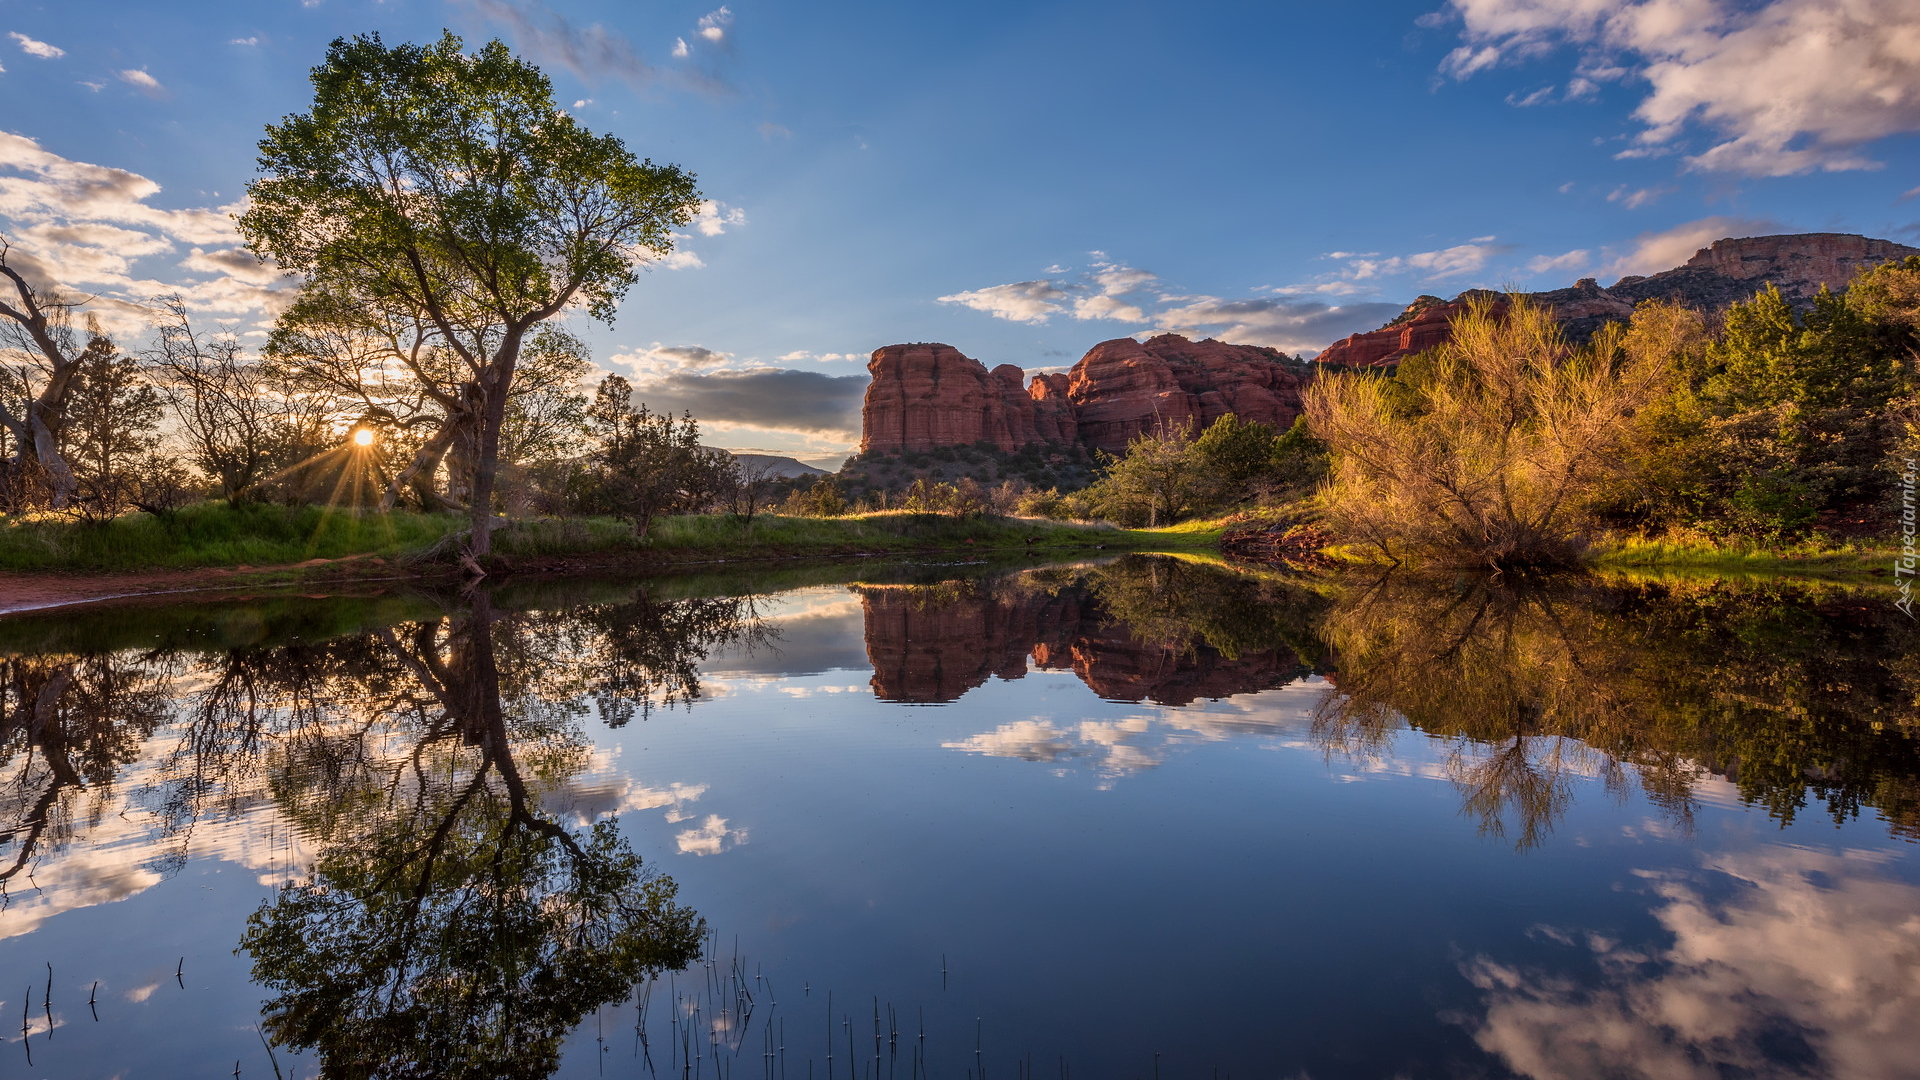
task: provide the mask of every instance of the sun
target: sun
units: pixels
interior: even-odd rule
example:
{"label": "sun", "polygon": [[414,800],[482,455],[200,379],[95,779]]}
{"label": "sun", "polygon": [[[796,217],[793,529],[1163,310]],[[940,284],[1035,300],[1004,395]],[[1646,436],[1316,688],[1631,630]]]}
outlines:
{"label": "sun", "polygon": [[353,441],[356,445],[364,447],[369,446],[373,443],[376,434],[370,429],[362,428],[357,430],[353,434]]}

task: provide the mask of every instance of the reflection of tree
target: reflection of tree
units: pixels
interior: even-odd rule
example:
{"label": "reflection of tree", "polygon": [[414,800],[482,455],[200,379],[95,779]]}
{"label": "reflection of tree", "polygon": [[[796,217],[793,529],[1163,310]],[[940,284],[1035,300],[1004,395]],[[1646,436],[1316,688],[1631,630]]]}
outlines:
{"label": "reflection of tree", "polygon": [[1874,805],[1891,819],[1897,832],[1912,833],[1920,788],[1920,711],[1916,709],[1913,633],[1858,603],[1821,610],[1814,598],[1756,586],[1606,587],[1590,579],[1496,585],[1465,581],[1436,582],[1390,576],[1346,588],[1321,630],[1338,661],[1340,694],[1326,699],[1316,718],[1316,733],[1330,752],[1377,753],[1398,723],[1455,741],[1451,772],[1469,811],[1496,835],[1514,827],[1521,848],[1540,842],[1566,807],[1571,778],[1595,773],[1619,790],[1631,766],[1645,794],[1684,824],[1690,816],[1694,783],[1707,772],[1719,773],[1786,822],[1817,795],[1838,820]]}
{"label": "reflection of tree", "polygon": [[76,816],[68,803],[89,794],[100,807],[120,769],[137,759],[143,741],[160,725],[166,713],[166,683],[135,663],[104,655],[23,657],[0,660],[0,769],[0,813],[7,823],[0,833],[0,898],[10,880],[28,869],[47,844],[64,840]]}
{"label": "reflection of tree", "polygon": [[579,684],[593,699],[601,717],[612,727],[621,727],[637,715],[644,720],[654,709],[687,704],[701,697],[699,666],[715,649],[730,647],[759,648],[769,643],[775,635],[759,615],[753,595],[660,600],[643,586],[626,603],[591,605],[542,619],[538,631],[529,636],[565,641],[576,666]]}
{"label": "reflection of tree", "polygon": [[[242,947],[254,957],[256,978],[275,992],[265,1024],[276,1041],[320,1052],[327,1076],[545,1076],[557,1068],[560,1041],[585,1012],[625,998],[636,981],[661,969],[683,967],[696,956],[702,925],[691,910],[673,903],[673,882],[647,873],[609,822],[576,832],[546,817],[539,802],[542,767],[568,756],[566,731],[538,712],[524,728],[504,707],[492,606],[482,593],[444,627],[426,623],[410,635],[382,634],[393,659],[416,679],[433,703],[402,754],[386,767],[339,769],[337,747],[329,747],[318,770],[290,760],[278,785],[305,804],[356,808],[352,814],[334,814],[311,881],[290,886],[252,917]],[[533,772],[520,751],[530,745]]]}
{"label": "reflection of tree", "polygon": [[1298,584],[1272,576],[1258,576],[1168,556],[1127,556],[1088,572],[1086,582],[1108,615],[1125,623],[1136,640],[1190,652],[1196,644],[1206,644],[1228,659],[1287,647],[1309,663],[1320,653],[1311,625],[1325,603],[1318,594]]}

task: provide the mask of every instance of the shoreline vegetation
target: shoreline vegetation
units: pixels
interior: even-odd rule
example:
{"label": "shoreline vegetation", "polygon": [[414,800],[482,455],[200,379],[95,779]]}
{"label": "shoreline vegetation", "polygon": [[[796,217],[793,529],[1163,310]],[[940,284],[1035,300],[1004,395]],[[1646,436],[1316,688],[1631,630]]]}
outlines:
{"label": "shoreline vegetation", "polygon": [[[601,517],[531,518],[497,523],[491,569],[497,571],[652,567],[736,560],[769,561],[839,556],[1032,552],[1036,554],[1212,548],[1222,529],[1209,522],[1189,522],[1161,529],[1126,529],[1103,523],[1063,522],[1032,518],[884,511],[823,517],[762,513],[744,521],[723,513],[661,517],[642,538],[624,521]],[[421,576],[460,570],[454,545],[466,523],[464,514],[399,511],[383,514],[345,509],[209,503],[181,509],[164,518],[138,513],[94,523],[57,519],[0,521],[0,571],[100,575],[160,570],[259,570],[318,569],[352,561],[399,567]]]}
{"label": "shoreline vegetation", "polygon": [[[660,518],[643,539],[626,522],[610,518],[528,518],[499,524],[491,577],[608,572],[690,572],[719,563],[780,564],[853,557],[1075,557],[1099,553],[1164,552],[1220,564],[1277,563],[1327,570],[1383,565],[1370,553],[1340,544],[1293,514],[1236,513],[1150,529],[1033,518],[885,511],[827,517],[760,514],[745,522],[722,513]],[[137,512],[105,522],[0,517],[0,575],[61,579],[66,588],[38,603],[0,606],[18,613],[127,595],[143,597],[211,588],[291,587],[358,579],[428,579],[464,575],[455,549],[466,515],[251,504],[236,508],[215,502],[186,507],[164,518]],[[1797,579],[1856,585],[1890,585],[1897,549],[1863,544],[1686,542],[1609,538],[1594,544],[1583,564],[1592,573],[1654,579],[1720,578]],[[1289,536],[1278,548],[1248,553],[1234,539],[1267,530]],[[121,595],[113,590],[130,583],[139,590]]]}

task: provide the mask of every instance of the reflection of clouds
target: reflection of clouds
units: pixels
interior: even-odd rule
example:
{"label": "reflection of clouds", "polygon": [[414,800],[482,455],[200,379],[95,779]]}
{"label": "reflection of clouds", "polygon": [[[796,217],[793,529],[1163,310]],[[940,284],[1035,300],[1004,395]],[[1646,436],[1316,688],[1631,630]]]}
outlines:
{"label": "reflection of clouds", "polygon": [[676,835],[676,842],[680,853],[699,856],[719,854],[724,850],[746,843],[748,838],[747,829],[729,829],[727,819],[716,815],[709,815],[701,827],[684,830]]}
{"label": "reflection of clouds", "polygon": [[976,735],[964,740],[943,743],[942,747],[990,756],[1041,762],[1054,762],[1065,758],[1082,756],[1087,752],[1070,733],[1040,719],[1032,719],[1002,725],[993,731]]}
{"label": "reflection of clouds", "polygon": [[1582,987],[1566,979],[1475,959],[1466,973],[1487,995],[1489,1011],[1474,1037],[1517,1072],[1544,1080],[1652,1077],[1707,1080],[1724,1076],[1833,1076],[1864,1080],[1913,1076],[1920,1057],[1920,889],[1877,873],[1878,857],[1859,853],[1835,855],[1798,848],[1774,847],[1718,860],[1705,874],[1642,873],[1663,903],[1654,913],[1675,939],[1666,950],[1632,951],[1597,936],[1585,940],[1603,973],[1598,987]]}
{"label": "reflection of clouds", "polygon": [[1108,720],[1084,720],[1067,727],[1039,717],[1003,724],[993,730],[941,745],[945,748],[989,756],[1049,763],[1081,760],[1103,778],[1113,779],[1160,765],[1174,746],[1249,737],[1273,738],[1306,728],[1310,712],[1328,684],[1316,675],[1270,691],[1192,706],[1163,706],[1149,712]]}

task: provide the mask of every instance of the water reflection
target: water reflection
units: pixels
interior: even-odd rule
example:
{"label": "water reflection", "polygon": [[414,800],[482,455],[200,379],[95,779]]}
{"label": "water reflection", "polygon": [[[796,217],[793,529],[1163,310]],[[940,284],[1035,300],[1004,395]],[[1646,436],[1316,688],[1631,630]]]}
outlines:
{"label": "water reflection", "polygon": [[1920,1051],[1920,888],[1884,876],[1885,857],[1861,852],[1836,854],[1782,846],[1714,859],[1695,872],[1644,873],[1641,882],[1671,943],[1636,948],[1596,932],[1541,926],[1534,932],[1559,944],[1566,955],[1559,970],[1497,962],[1482,955],[1465,964],[1465,973],[1485,995],[1486,1013],[1473,1024],[1476,1042],[1522,1075],[1550,1080],[1644,1077],[1709,1080],[1730,1076],[1910,1077]]}
{"label": "water reflection", "polygon": [[[241,946],[254,960],[254,979],[275,994],[265,1005],[266,1029],[280,1044],[318,1051],[327,1076],[547,1076],[558,1066],[560,1042],[584,1014],[628,997],[637,982],[663,970],[684,968],[696,957],[704,927],[690,909],[674,903],[674,883],[646,871],[609,819],[571,831],[541,808],[537,788],[568,775],[580,753],[568,700],[555,697],[523,654],[505,665],[521,677],[503,682],[492,603],[482,592],[441,625],[421,624],[404,638],[386,629],[376,637],[416,687],[406,737],[373,747],[368,726],[343,715],[327,716],[279,767],[274,787],[323,847],[308,880],[292,885],[250,918]],[[629,655],[595,686],[623,701],[648,700],[662,680],[646,679],[637,695]],[[681,692],[685,673],[668,664],[668,692]],[[526,652],[534,639],[508,631],[499,635]]]}
{"label": "water reflection", "polygon": [[928,584],[855,586],[862,599],[873,690],[881,700],[923,704],[953,702],[992,676],[1018,680],[1034,668],[1071,671],[1103,699],[1177,706],[1283,686],[1312,671],[1297,649],[1312,639],[1307,628],[1321,605],[1317,594],[1277,579],[1246,576],[1169,557],[1134,557],[1091,568],[1061,568],[980,579],[955,579]]}
{"label": "water reflection", "polygon": [[[125,919],[154,918],[137,900],[199,858],[237,864],[277,891],[254,911],[220,924],[217,952],[241,945],[266,1036],[340,1076],[549,1076],[582,1019],[698,956],[703,922],[749,862],[767,875],[739,889],[773,934],[836,905],[915,921],[943,890],[907,903],[869,879],[840,899],[823,882],[870,862],[903,882],[938,878],[943,862],[967,862],[965,918],[985,924],[1050,874],[1103,883],[1138,860],[1232,883],[1114,915],[1128,889],[1048,898],[1036,911],[1085,910],[1087,924],[1135,928],[1174,917],[1244,932],[1208,907],[1268,888],[1261,866],[1311,867],[1263,898],[1347,945],[1292,955],[1303,982],[1367,969],[1369,941],[1392,939],[1395,971],[1430,944],[1439,970],[1387,1028],[1444,1027],[1455,1043],[1424,1035],[1420,1073],[1510,1071],[1527,1076],[1901,1075],[1920,1016],[1920,895],[1890,852],[1741,843],[1689,848],[1688,835],[1716,814],[1785,825],[1811,816],[1920,839],[1920,634],[1873,594],[1761,586],[1293,577],[1136,555],[1092,566],[873,570],[799,594],[728,582],[512,586],[491,592],[157,611],[149,618],[0,624],[0,860],[0,944],[92,906],[127,902]],[[1445,872],[1428,868],[1418,902],[1388,903],[1404,879],[1353,893],[1381,905],[1348,926],[1309,901],[1443,840],[1452,805],[1500,844],[1463,837],[1451,860],[1492,852],[1476,875],[1581,872],[1594,833],[1558,837],[1601,788],[1660,819],[1632,826],[1662,860],[1629,851],[1614,882],[1644,926],[1632,932],[1561,895],[1564,910],[1492,910],[1477,877],[1447,909]],[[644,808],[672,823],[655,850],[674,859],[690,895],[639,857],[612,819]],[[1387,813],[1326,783],[1330,774],[1427,792]],[[758,789],[804,784],[851,761],[830,792],[764,802]],[[1285,1021],[1301,1047],[1320,1037],[1311,1024],[1262,1014],[1233,1021],[1251,1032]],[[666,728],[698,745],[691,757],[617,760],[668,742]],[[733,717],[703,734],[661,713],[692,707]],[[1291,756],[1241,755],[1232,774],[1201,747],[1285,748]],[[1456,925],[1496,927],[1468,945],[1437,940]],[[1006,819],[971,818],[990,789]],[[1072,765],[1097,774],[1087,786],[1053,780]],[[1140,808],[1115,787],[1155,788]],[[1153,821],[1181,836],[1154,850]],[[802,818],[845,811],[836,829]],[[1069,847],[1020,847],[1057,833]],[[1019,957],[994,959],[1021,981]]]}
{"label": "water reflection", "polygon": [[1723,582],[1631,587],[1584,579],[1494,584],[1481,580],[1442,582],[1393,575],[1345,584],[1319,628],[1336,664],[1339,693],[1327,696],[1316,713],[1316,736],[1329,751],[1364,757],[1383,748],[1402,725],[1451,742],[1450,771],[1468,812],[1489,832],[1527,848],[1541,843],[1568,806],[1573,778],[1597,775],[1616,791],[1633,782],[1682,829],[1692,817],[1696,782],[1712,774],[1734,781],[1742,799],[1789,823],[1817,799],[1837,822],[1876,809],[1897,836],[1920,837],[1920,635],[1890,605],[1836,589],[1803,592],[1775,586],[1736,586]]}

